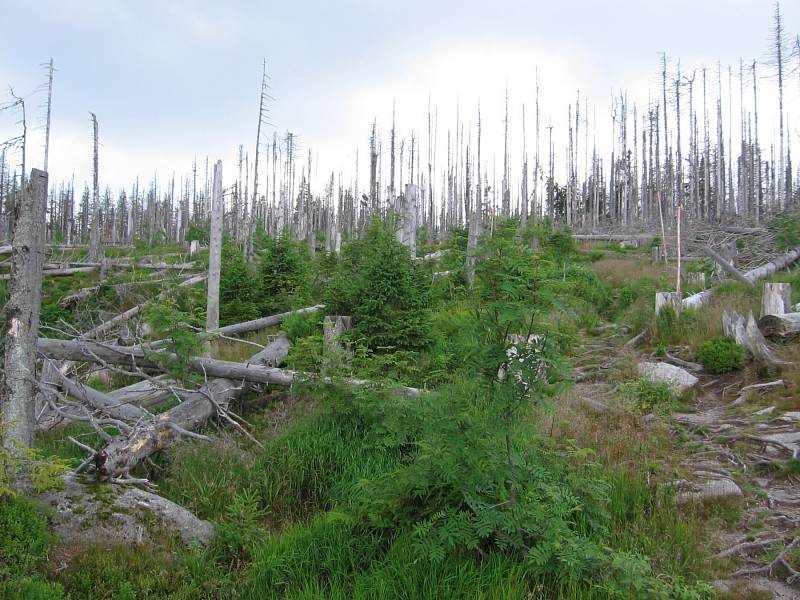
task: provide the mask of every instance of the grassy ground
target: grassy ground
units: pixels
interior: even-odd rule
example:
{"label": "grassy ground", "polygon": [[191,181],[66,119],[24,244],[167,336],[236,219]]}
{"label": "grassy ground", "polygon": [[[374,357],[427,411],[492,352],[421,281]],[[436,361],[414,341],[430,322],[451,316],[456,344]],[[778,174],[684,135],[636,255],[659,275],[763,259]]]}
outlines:
{"label": "grassy ground", "polygon": [[[490,418],[469,384],[476,376],[468,360],[474,344],[474,311],[459,279],[435,283],[430,306],[432,344],[422,350],[383,353],[357,346],[346,373],[441,390],[428,401],[411,404],[381,393],[354,398],[337,388],[298,389],[250,395],[240,407],[263,451],[241,436],[211,427],[212,443],[184,441],[146,468],[162,494],[220,525],[220,534],[211,549],[163,548],[145,552],[122,547],[76,549],[66,568],[39,558],[38,584],[55,598],[60,585],[71,598],[594,598],[709,598],[704,582],[714,579],[720,566],[710,560],[712,531],[734,519],[736,507],[712,506],[676,509],[662,485],[679,473],[685,444],[657,414],[646,416],[620,399],[613,413],[593,415],[572,402],[573,390],[553,399],[550,411],[526,410],[515,428],[521,455],[532,449],[564,465],[565,473],[592,473],[590,481],[602,487],[602,528],[572,524],[579,534],[617,558],[619,571],[630,574],[630,587],[610,583],[603,573],[585,573],[573,579],[559,579],[557,570],[536,571],[525,554],[486,543],[476,549],[454,548],[436,559],[420,550],[420,520],[387,526],[375,520],[385,505],[414,515],[454,494],[452,487],[418,480],[420,495],[410,494],[397,509],[398,482],[419,468],[427,447],[448,449],[444,435],[465,435],[463,431],[437,430],[454,422],[468,429]],[[520,306],[541,306],[536,325],[554,336],[564,354],[579,353],[582,343],[601,322],[612,321],[637,329],[652,323],[653,293],[673,286],[674,273],[667,267],[651,265],[644,252],[617,253],[612,249],[601,257],[538,258],[530,276],[537,282],[532,294],[517,299]],[[704,339],[716,335],[721,307],[758,305],[757,293],[728,284],[710,306],[689,317],[677,333],[693,351]],[[290,323],[294,345],[289,366],[310,369],[320,367],[321,336],[311,326]],[[68,434],[99,446],[95,433],[76,425],[41,438],[43,449],[75,461],[81,456],[66,443]],[[220,340],[215,356],[242,361],[259,350],[253,345]],[[490,449],[483,463],[487,471],[502,447],[489,444],[495,433],[468,439]],[[270,341],[275,331],[264,331],[244,338],[262,346]],[[621,376],[630,377],[621,358]]]}

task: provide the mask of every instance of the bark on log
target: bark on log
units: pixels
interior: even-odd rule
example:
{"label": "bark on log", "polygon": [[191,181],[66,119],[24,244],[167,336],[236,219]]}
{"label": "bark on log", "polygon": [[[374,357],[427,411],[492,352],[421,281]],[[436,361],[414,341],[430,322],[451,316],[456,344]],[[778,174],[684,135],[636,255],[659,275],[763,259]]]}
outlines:
{"label": "bark on log", "polygon": [[[203,385],[198,391],[187,394],[182,403],[148,421],[140,427],[130,436],[119,436],[113,440],[100,452],[95,457],[95,466],[100,478],[109,478],[126,474],[144,459],[174,443],[180,435],[173,425],[189,431],[196,430],[218,413],[218,407],[225,409],[229,403],[241,394],[243,387],[239,382],[228,379],[215,379]],[[259,365],[280,363],[286,356],[290,344],[286,336],[279,336],[276,340],[251,358],[250,363]]]}
{"label": "bark on log", "polygon": [[36,376],[36,341],[38,336],[41,298],[42,270],[45,238],[45,218],[48,177],[46,172],[33,169],[28,183],[14,207],[15,220],[9,300],[6,305],[4,367],[0,389],[0,423],[3,436],[0,441],[6,449],[17,455],[20,451],[19,445],[29,447],[33,444],[35,428],[34,384]]}
{"label": "bark on log", "polygon": [[782,315],[790,311],[791,305],[791,283],[765,283],[762,296],[761,313],[762,318],[769,315]]}
{"label": "bark on log", "polygon": [[765,336],[769,338],[785,338],[797,336],[800,332],[800,312],[793,312],[780,315],[764,315],[758,322],[758,326]]}

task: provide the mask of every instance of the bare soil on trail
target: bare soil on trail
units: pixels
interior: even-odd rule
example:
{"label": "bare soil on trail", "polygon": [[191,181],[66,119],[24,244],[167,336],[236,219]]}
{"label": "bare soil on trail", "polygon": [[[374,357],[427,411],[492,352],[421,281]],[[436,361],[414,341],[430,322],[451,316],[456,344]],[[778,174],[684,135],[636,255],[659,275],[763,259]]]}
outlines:
{"label": "bare soil on trail", "polygon": [[[679,443],[679,456],[663,457],[661,484],[675,486],[674,502],[688,510],[699,504],[725,512],[728,520],[712,533],[714,561],[719,578],[713,582],[721,598],[800,598],[800,410],[795,407],[799,393],[793,371],[775,375],[752,370],[716,377],[703,371],[694,373],[700,380],[694,391],[684,396],[677,412],[659,417],[648,413],[637,417],[641,428],[664,426]],[[622,415],[631,408],[622,406],[617,389],[619,382],[631,378],[639,361],[657,359],[624,346],[630,332],[623,326],[606,324],[581,337],[571,354],[576,385],[571,396],[587,413],[613,424],[612,414]],[[783,375],[786,384],[767,389],[739,392],[748,385],[780,380]],[[669,353],[680,357],[682,348],[674,348]]]}

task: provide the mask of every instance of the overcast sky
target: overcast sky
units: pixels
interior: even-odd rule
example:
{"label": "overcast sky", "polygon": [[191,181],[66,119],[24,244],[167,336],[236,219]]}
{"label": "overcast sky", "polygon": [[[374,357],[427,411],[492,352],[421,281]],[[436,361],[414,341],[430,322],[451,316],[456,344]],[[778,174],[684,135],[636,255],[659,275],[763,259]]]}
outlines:
{"label": "overcast sky", "polygon": [[[772,8],[767,0],[604,0],[519,1],[433,0],[248,1],[0,0],[4,46],[0,56],[0,81],[27,98],[30,118],[41,123],[43,95],[34,91],[46,80],[41,64],[53,56],[56,68],[52,123],[51,170],[53,181],[64,181],[74,173],[79,186],[91,171],[90,110],[99,116],[101,143],[101,184],[117,189],[135,178],[189,173],[193,158],[223,159],[226,177],[232,177],[239,143],[253,155],[262,59],[266,58],[272,87],[268,133],[291,131],[299,137],[301,156],[313,151],[317,182],[334,170],[352,178],[356,148],[361,149],[361,176],[365,178],[369,128],[376,117],[387,145],[392,103],[396,101],[400,136],[410,137],[412,128],[424,132],[429,96],[439,121],[438,151],[442,161],[447,128],[454,128],[457,101],[468,128],[481,101],[486,146],[499,151],[505,85],[510,94],[513,149],[521,145],[521,105],[526,104],[528,144],[533,144],[533,111],[536,68],[541,80],[542,127],[566,128],[567,106],[580,94],[589,99],[589,130],[604,142],[610,128],[610,96],[627,89],[631,103],[647,104],[649,91],[659,93],[660,54],[667,51],[673,71],[679,58],[684,71],[708,66],[715,82],[717,61],[738,67],[739,58],[765,60],[769,46]],[[765,136],[771,135],[775,123],[767,110],[777,104],[774,86],[766,81],[760,96]],[[796,74],[787,82],[790,127],[798,134],[800,81]],[[800,30],[800,1],[782,4],[787,32],[793,38]],[[36,131],[28,155],[29,166],[42,164],[41,131]],[[7,114],[0,115],[0,141],[15,135],[14,120]],[[734,125],[738,122],[738,98],[734,105]],[[492,154],[484,149],[489,170]]]}

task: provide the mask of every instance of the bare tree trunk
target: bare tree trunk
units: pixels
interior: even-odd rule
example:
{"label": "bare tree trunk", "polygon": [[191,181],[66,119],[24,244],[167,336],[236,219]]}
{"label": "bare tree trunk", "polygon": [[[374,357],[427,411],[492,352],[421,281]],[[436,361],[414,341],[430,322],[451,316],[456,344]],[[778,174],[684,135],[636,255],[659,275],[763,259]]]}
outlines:
{"label": "bare tree trunk", "polygon": [[34,394],[36,345],[38,336],[41,294],[46,196],[48,177],[46,172],[33,169],[28,183],[21,197],[15,204],[15,227],[13,237],[10,292],[6,308],[4,372],[0,389],[0,412],[4,447],[13,453],[19,453],[19,445],[28,447],[32,444],[35,430]]}
{"label": "bare tree trunk", "polygon": [[101,256],[99,221],[99,198],[98,175],[98,127],[96,115],[90,112],[93,125],[93,183],[92,206],[92,216],[90,234],[90,239],[88,257],[90,261],[95,262],[99,260]]}
{"label": "bare tree trunk", "polygon": [[[224,199],[222,189],[222,162],[218,160],[214,167],[212,195],[212,208],[210,230],[209,265],[207,293],[207,316],[206,329],[210,331],[219,327],[219,290],[220,286],[223,216]],[[211,343],[206,350],[211,351]]]}

